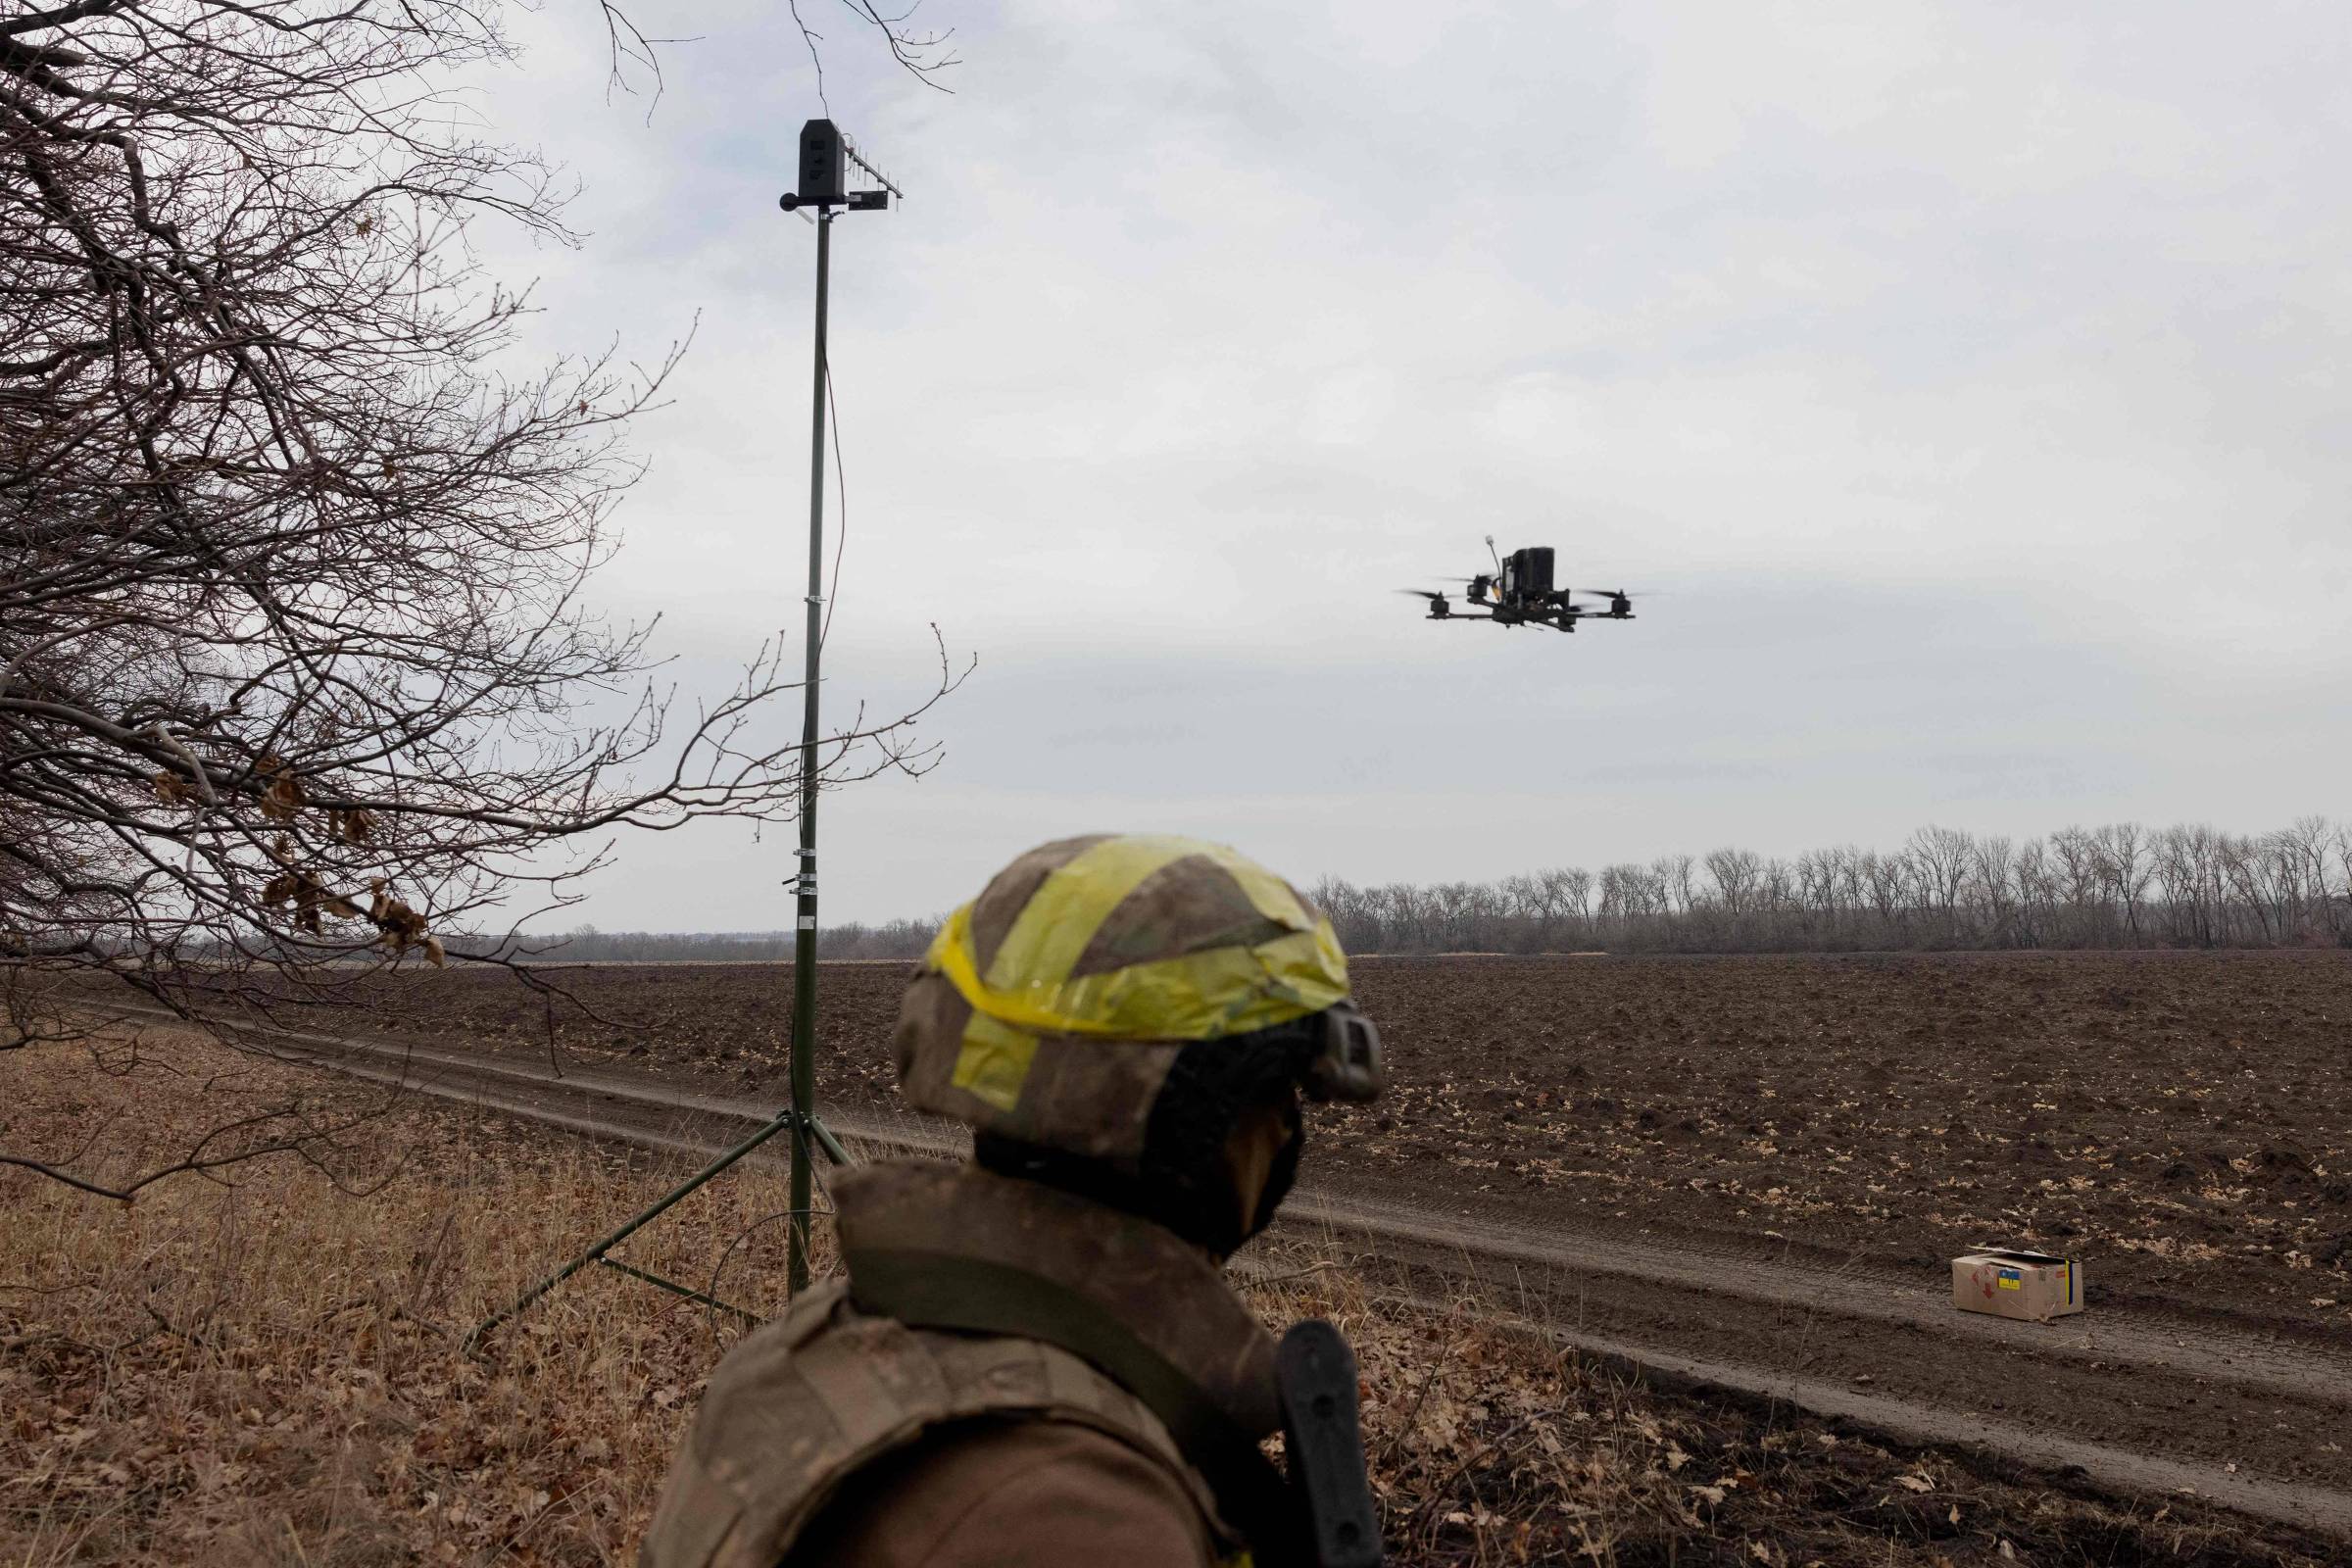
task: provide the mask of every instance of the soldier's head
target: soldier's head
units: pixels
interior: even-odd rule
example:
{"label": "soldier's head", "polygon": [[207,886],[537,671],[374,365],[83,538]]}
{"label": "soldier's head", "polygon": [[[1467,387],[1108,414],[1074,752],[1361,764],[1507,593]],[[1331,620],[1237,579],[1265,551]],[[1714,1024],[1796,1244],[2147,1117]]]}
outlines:
{"label": "soldier's head", "polygon": [[1327,921],[1281,878],[1224,847],[1166,835],[1093,836],[1049,843],[1015,859],[942,927],[904,1002],[895,1041],[901,1086],[911,1102],[972,1126],[976,1158],[994,1169],[1058,1185],[1150,1217],[1222,1258],[1266,1225],[1293,1181],[1303,1138],[1298,1098],[1373,1100],[1383,1085],[1378,1033],[1349,1001],[1345,957]]}

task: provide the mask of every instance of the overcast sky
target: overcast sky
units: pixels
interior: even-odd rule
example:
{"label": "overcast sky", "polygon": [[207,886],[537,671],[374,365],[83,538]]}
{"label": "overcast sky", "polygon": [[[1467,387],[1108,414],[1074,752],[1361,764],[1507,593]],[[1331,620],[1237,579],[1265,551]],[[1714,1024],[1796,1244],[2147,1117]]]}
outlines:
{"label": "overcast sky", "polygon": [[[821,813],[828,919],[941,912],[1030,843],[1084,830],[1166,828],[1231,841],[1298,880],[1482,877],[1739,844],[1777,854],[1842,841],[1890,847],[1923,822],[2019,834],[2123,817],[2253,829],[2352,808],[2348,341],[2352,305],[2352,12],[2338,5],[1442,5],[929,2],[925,17],[957,32],[952,97],[899,74],[837,0],[802,0],[820,30],[830,111],[909,191],[902,209],[839,221],[831,319],[850,525],[826,683],[829,715],[903,708],[937,667],[928,623],[979,669],[922,727],[944,749],[934,772],[829,795]],[[581,177],[579,252],[486,244],[498,271],[541,282],[532,348],[659,351],[701,319],[668,406],[635,432],[652,472],[620,513],[629,545],[603,589],[616,615],[659,613],[688,701],[778,625],[798,639],[805,545],[813,228],[776,209],[802,121],[821,112],[807,49],[773,0],[632,6],[647,33],[670,33],[660,103],[607,97],[595,8],[560,0],[516,28],[529,53],[481,102],[500,134],[543,147]],[[789,835],[720,827],[627,844],[579,915],[609,929],[772,929],[788,924]],[[1568,583],[1665,590],[1631,622],[1557,633],[1429,622],[1391,589],[1475,571],[1498,545],[1550,544]]]}

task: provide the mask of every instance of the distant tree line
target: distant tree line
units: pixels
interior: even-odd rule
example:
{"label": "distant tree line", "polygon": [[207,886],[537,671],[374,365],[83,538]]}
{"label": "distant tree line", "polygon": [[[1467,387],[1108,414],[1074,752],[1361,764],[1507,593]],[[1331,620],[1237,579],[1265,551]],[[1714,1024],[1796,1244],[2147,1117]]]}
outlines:
{"label": "distant tree line", "polygon": [[[605,932],[585,924],[560,936],[527,936],[500,947],[499,956],[520,962],[671,962],[790,961],[794,949],[794,932],[690,933]],[[924,953],[941,921],[902,919],[876,924],[846,922],[825,927],[819,950],[824,959],[914,959]],[[461,937],[450,944],[453,951],[489,951],[489,944],[473,944]]]}
{"label": "distant tree line", "polygon": [[1362,886],[1328,878],[1311,890],[1350,953],[1613,951],[1677,953],[2076,948],[2352,946],[2352,826],[2313,815],[2277,831],[2242,837],[2196,825],[2153,830],[2128,822],[2021,840],[1937,826],[1922,828],[1891,853],[1834,846],[1784,858],[1734,848],[1587,868],[1562,866],[1486,882]]}
{"label": "distant tree line", "polygon": [[[1600,866],[1549,868],[1489,882],[1359,885],[1328,877],[1310,890],[1351,954],[1622,952],[1683,953],[2352,946],[2352,826],[2313,815],[2276,832],[2239,836],[2197,825],[2154,830],[2129,822],[2023,839],[1925,826],[1891,853],[1837,846],[1780,858],[1738,848]],[[524,962],[789,960],[793,933],[607,933],[586,925],[566,935],[531,938],[500,955]],[[919,958],[939,920],[905,920],[828,926],[819,945],[825,958]]]}

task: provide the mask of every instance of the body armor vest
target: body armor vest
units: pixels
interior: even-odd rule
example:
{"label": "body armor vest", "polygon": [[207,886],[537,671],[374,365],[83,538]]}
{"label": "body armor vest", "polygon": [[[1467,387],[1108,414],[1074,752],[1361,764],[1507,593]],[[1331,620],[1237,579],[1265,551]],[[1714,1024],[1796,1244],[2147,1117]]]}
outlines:
{"label": "body armor vest", "polygon": [[1112,1437],[1153,1460],[1183,1483],[1221,1544],[1235,1544],[1204,1483],[1185,1462],[1163,1426],[1140,1401],[1074,1355],[1034,1340],[927,1332],[857,1311],[842,1281],[816,1287],[783,1319],[752,1335],[729,1356],[673,1469],[640,1553],[641,1568],[774,1568],[850,1474],[949,1423],[990,1416],[1077,1422]]}
{"label": "body armor vest", "polygon": [[[774,1568],[853,1472],[945,1425],[987,1417],[1076,1422],[1117,1440],[1166,1470],[1198,1504],[1207,1538],[1228,1555],[1246,1545],[1235,1523],[1232,1467],[1216,1462],[1240,1441],[1243,1463],[1265,1463],[1253,1445],[1276,1425],[1271,1340],[1201,1256],[1154,1226],[1055,1191],[968,1167],[904,1164],[869,1167],[841,1180],[839,1227],[851,1278],[812,1289],[781,1319],[751,1334],[721,1362],[675,1462],[641,1550],[641,1568]],[[1013,1323],[926,1311],[917,1281],[1025,1274],[1041,1288],[1035,1298],[1088,1315],[1102,1335],[1122,1327],[1132,1344],[1102,1356],[1148,1387],[1134,1392],[1070,1348],[1066,1321],[1024,1334]],[[1224,1478],[1214,1490],[1197,1465],[1205,1459]],[[875,1283],[860,1292],[860,1257]],[[1137,1377],[1138,1363],[1162,1375]]]}

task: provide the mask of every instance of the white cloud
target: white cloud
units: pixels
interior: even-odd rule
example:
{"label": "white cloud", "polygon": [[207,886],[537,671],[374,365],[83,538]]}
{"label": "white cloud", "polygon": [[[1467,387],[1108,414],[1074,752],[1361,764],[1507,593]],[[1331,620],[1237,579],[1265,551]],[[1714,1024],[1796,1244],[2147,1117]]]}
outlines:
{"label": "white cloud", "polygon": [[[896,74],[842,11],[824,45],[833,111],[910,189],[902,210],[841,220],[833,318],[851,524],[828,701],[898,701],[921,687],[933,619],[983,667],[928,727],[950,750],[929,780],[845,794],[827,808],[830,908],[868,917],[942,907],[1026,842],[1105,821],[1198,827],[1353,877],[1502,874],[1526,857],[1595,860],[1738,840],[1788,850],[1827,836],[1893,839],[1929,816],[2014,832],[2124,813],[2256,825],[2320,808],[2352,760],[2352,726],[2320,721],[2352,692],[2344,350],[2352,310],[2348,17],[2338,9],[1995,6],[974,6],[931,0],[966,57],[950,99]],[[671,407],[640,431],[655,469],[622,514],[632,546],[606,592],[630,612],[662,608],[699,673],[798,612],[806,486],[810,230],[774,208],[813,81],[784,11],[739,0],[638,19],[673,34],[660,106],[606,102],[594,15],[553,7],[521,23],[530,58],[481,99],[509,134],[543,141],[586,177],[584,251],[490,251],[501,270],[545,278],[535,351],[622,339],[643,357],[702,318]],[[1555,546],[1576,574],[1671,589],[1635,622],[1563,637],[1424,624],[1391,587],[1479,565],[1483,536]],[[633,851],[590,913],[601,925],[773,925],[785,857],[715,831]]]}

